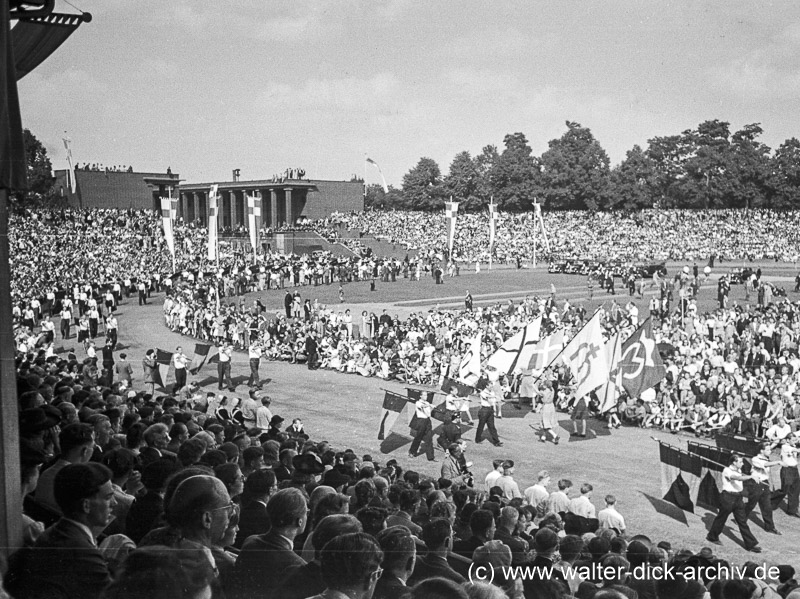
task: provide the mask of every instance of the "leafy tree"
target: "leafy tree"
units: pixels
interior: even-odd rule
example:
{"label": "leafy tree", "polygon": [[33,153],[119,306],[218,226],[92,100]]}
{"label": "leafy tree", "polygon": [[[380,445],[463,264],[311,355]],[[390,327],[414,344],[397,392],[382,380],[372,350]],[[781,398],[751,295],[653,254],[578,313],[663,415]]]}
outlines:
{"label": "leafy tree", "polygon": [[662,208],[670,208],[685,207],[682,187],[682,183],[686,176],[686,163],[692,154],[694,148],[693,144],[687,142],[686,136],[674,135],[663,137],[656,137],[649,140],[646,156],[650,161],[653,171],[651,182],[655,202]]}
{"label": "leafy tree", "polygon": [[28,183],[28,191],[17,195],[17,200],[25,202],[39,202],[51,200],[54,196],[53,185],[55,181],[52,171],[52,165],[45,147],[27,128],[23,132]]}
{"label": "leafy tree", "polygon": [[653,181],[655,174],[652,162],[640,146],[636,145],[626,153],[626,159],[612,170],[610,174],[610,182],[607,207],[611,209],[616,208],[622,208],[626,210],[638,210],[652,206],[653,200]]}
{"label": "leafy tree", "polygon": [[716,120],[702,122],[695,130],[688,130],[683,133],[685,146],[691,149],[692,154],[685,162],[686,177],[682,181],[680,187],[684,205],[692,204],[688,207],[707,208],[722,208],[730,205],[734,184],[732,175],[733,159],[730,144],[730,134],[729,123]]}
{"label": "leafy tree", "polygon": [[391,185],[388,186],[388,193],[384,191],[383,186],[379,184],[371,184],[367,187],[365,201],[365,209],[379,210],[402,209],[406,208],[402,192]]}
{"label": "leafy tree", "polygon": [[444,191],[447,197],[451,196],[460,203],[465,211],[472,211],[479,210],[484,202],[479,195],[481,179],[478,169],[477,162],[473,160],[468,151],[464,151],[455,156],[450,166],[450,171],[444,182]]}
{"label": "leafy tree", "polygon": [[481,154],[475,157],[474,161],[478,175],[478,187],[476,195],[482,199],[481,207],[484,207],[495,194],[496,190],[491,178],[493,169],[499,160],[500,155],[495,145],[487,145],[482,150]]}
{"label": "leafy tree", "polygon": [[403,176],[403,194],[406,206],[411,209],[432,211],[444,208],[444,199],[440,168],[436,162],[430,158],[423,157],[419,160],[418,164]]}
{"label": "leafy tree", "polygon": [[800,209],[800,140],[793,137],[785,141],[776,151],[773,161],[775,194],[774,205],[779,208],[786,209]]}
{"label": "leafy tree", "polygon": [[762,207],[773,208],[775,196],[775,177],[773,173],[773,165],[770,157],[771,148],[756,139],[764,132],[759,123],[747,125],[731,137],[731,173],[734,185],[731,190],[731,197],[728,206],[749,208]]}
{"label": "leafy tree", "polygon": [[561,138],[549,141],[549,149],[541,156],[541,172],[540,176],[541,194],[545,207],[552,209],[583,209],[596,210],[607,203],[607,197],[609,182],[609,157],[588,128],[582,127],[579,123],[566,121],[567,131]]}
{"label": "leafy tree", "polygon": [[509,211],[519,211],[531,209],[536,190],[536,178],[538,171],[538,162],[532,155],[532,151],[524,134],[517,131],[517,133],[505,135],[504,142],[505,148],[501,154],[494,163],[489,174],[495,197],[495,202],[501,209]]}

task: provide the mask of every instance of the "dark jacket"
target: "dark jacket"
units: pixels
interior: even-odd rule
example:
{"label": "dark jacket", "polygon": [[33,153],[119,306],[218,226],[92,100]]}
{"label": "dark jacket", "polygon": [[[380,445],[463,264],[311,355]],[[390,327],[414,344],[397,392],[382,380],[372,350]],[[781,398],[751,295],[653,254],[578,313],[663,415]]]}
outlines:
{"label": "dark jacket", "polygon": [[14,597],[39,596],[55,596],[79,599],[96,599],[112,580],[105,560],[100,552],[92,543],[85,532],[72,521],[62,517],[58,522],[43,532],[33,547],[23,549],[12,556],[6,578],[6,588]]}
{"label": "dark jacket", "polygon": [[236,597],[259,597],[263,599],[269,599],[280,596],[275,592],[293,567],[302,566],[307,563],[292,551],[287,540],[272,531],[262,535],[252,536],[245,541],[236,562],[235,569],[235,578],[237,582]]}
{"label": "dark jacket", "polygon": [[458,584],[463,584],[467,580],[451,568],[445,559],[437,555],[426,555],[416,561],[414,571],[408,582],[408,586],[413,586],[420,582],[431,578],[438,577],[444,578],[452,581]]}
{"label": "dark jacket", "polygon": [[408,587],[394,575],[387,572],[383,574],[376,584],[372,599],[399,599],[409,592]]}
{"label": "dark jacket", "polygon": [[267,533],[270,528],[270,524],[265,505],[259,501],[251,500],[242,507],[239,518],[239,529],[234,543],[234,547],[241,548],[247,538],[253,535],[259,535]]}

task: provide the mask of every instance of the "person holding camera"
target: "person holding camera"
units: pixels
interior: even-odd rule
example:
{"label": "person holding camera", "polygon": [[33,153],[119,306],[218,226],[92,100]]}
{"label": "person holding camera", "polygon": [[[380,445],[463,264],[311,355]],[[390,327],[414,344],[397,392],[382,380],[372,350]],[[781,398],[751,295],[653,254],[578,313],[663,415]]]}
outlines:
{"label": "person holding camera", "polygon": [[441,478],[447,479],[452,481],[454,485],[470,485],[472,478],[468,471],[463,473],[460,459],[463,453],[461,446],[457,443],[452,443],[447,449],[446,456],[441,467]]}

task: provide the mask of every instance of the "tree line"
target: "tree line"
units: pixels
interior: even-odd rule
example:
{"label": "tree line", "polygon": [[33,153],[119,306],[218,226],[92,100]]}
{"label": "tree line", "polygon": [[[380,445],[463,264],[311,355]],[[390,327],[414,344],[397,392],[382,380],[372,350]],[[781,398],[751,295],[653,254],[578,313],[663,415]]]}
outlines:
{"label": "tree line", "polygon": [[791,137],[774,151],[758,139],[764,131],[757,122],[732,133],[727,122],[712,119],[678,135],[651,138],[645,150],[635,144],[620,164],[611,169],[609,157],[589,129],[575,122],[566,121],[567,130],[561,137],[550,141],[548,149],[540,156],[535,156],[524,134],[519,132],[505,135],[502,152],[495,145],[486,145],[477,157],[464,150],[455,156],[445,176],[434,159],[424,157],[404,175],[401,190],[390,186],[388,194],[378,185],[368,185],[365,204],[372,209],[440,210],[451,196],[467,212],[485,209],[492,197],[501,210],[514,212],[530,210],[535,199],[547,210],[636,210],[653,207],[695,209],[753,208],[791,209],[800,207],[800,141]]}

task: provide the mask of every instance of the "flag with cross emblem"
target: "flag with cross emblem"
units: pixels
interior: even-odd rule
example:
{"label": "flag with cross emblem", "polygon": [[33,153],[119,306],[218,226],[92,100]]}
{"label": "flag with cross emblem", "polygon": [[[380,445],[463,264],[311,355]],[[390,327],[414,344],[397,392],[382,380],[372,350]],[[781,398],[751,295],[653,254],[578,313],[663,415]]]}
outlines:
{"label": "flag with cross emblem", "polygon": [[257,196],[247,196],[248,216],[249,234],[254,253],[257,253],[258,233],[258,226],[261,215],[261,198]]}
{"label": "flag with cross emblem", "polygon": [[207,257],[209,261],[215,261],[217,254],[218,216],[218,185],[211,185],[208,195],[208,248]]}
{"label": "flag with cross emblem", "polygon": [[580,397],[584,396],[607,381],[609,372],[600,321],[600,311],[596,311],[590,320],[566,345],[562,354],[563,359],[570,369],[575,380],[575,396]]}
{"label": "flag with cross emblem", "polygon": [[173,227],[174,214],[173,205],[173,200],[168,197],[161,197],[160,200],[162,220],[162,226],[166,243],[173,260],[175,257],[175,247]]}
{"label": "flag with cross emblem", "polygon": [[458,202],[451,201],[449,202],[445,202],[445,216],[447,231],[448,255],[452,260],[452,255],[456,226],[456,222],[459,204]]}

